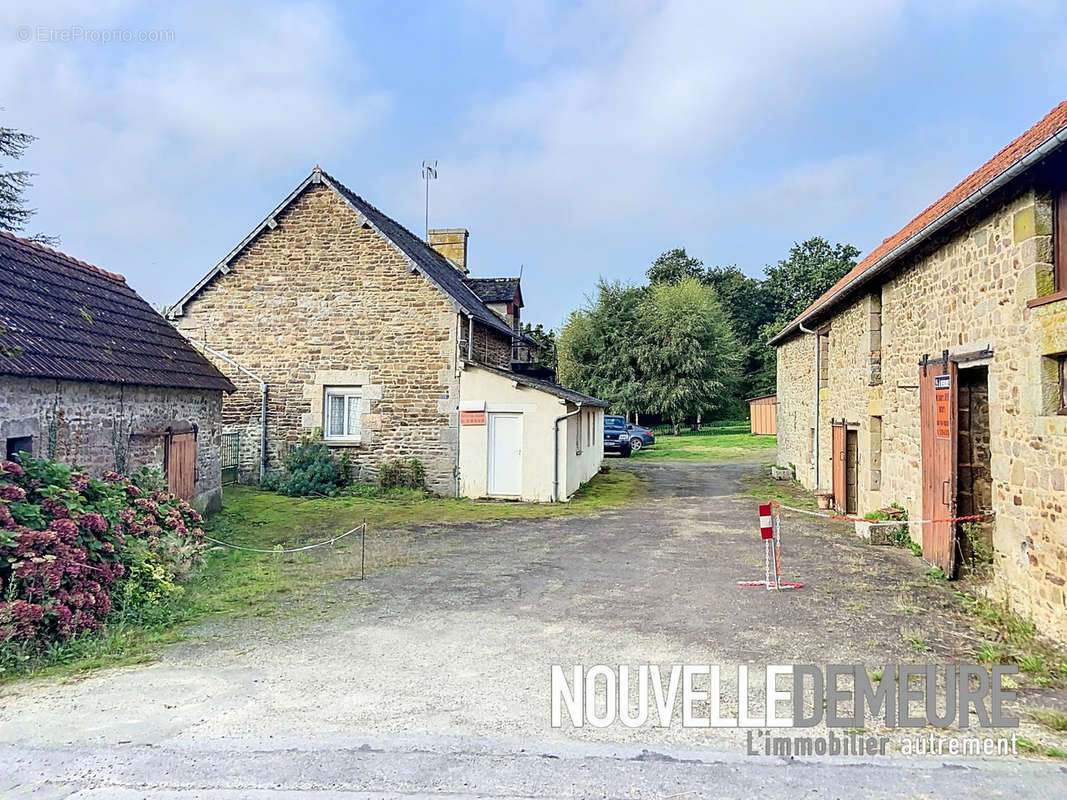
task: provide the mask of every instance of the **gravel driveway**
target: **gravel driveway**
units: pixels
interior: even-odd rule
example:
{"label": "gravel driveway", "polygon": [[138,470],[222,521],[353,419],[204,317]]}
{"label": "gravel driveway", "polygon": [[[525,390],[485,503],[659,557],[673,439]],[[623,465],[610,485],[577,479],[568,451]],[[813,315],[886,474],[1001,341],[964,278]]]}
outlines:
{"label": "gravel driveway", "polygon": [[[650,481],[648,502],[594,517],[455,525],[417,531],[417,562],[358,581],[335,584],[311,606],[271,619],[219,621],[202,627],[150,666],[110,670],[63,682],[40,680],[0,689],[0,791],[7,797],[208,798],[387,797],[699,797],[788,796],[818,790],[813,796],[1054,797],[1067,782],[1061,763],[1008,759],[973,762],[945,759],[796,760],[744,756],[744,741],[736,732],[669,728],[552,728],[549,723],[549,677],[551,664],[715,664],[862,663],[871,665],[920,660],[899,631],[916,620],[898,609],[901,585],[935,608],[947,590],[924,578],[922,563],[903,550],[870,547],[822,521],[788,520],[784,532],[784,576],[805,582],[803,591],[774,593],[736,586],[736,580],[763,577],[754,499],[733,496],[753,464],[626,464]],[[951,655],[953,627],[942,624],[928,634],[943,658]]]}

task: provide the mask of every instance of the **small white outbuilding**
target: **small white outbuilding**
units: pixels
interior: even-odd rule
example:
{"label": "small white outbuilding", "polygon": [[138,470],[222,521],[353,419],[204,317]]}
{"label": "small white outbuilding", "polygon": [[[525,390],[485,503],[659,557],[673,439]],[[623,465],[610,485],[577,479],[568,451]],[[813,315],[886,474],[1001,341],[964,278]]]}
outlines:
{"label": "small white outbuilding", "polygon": [[564,501],[599,471],[603,456],[603,418],[607,404],[595,398],[530,375],[469,361],[464,363],[460,381],[459,428],[459,495],[475,498],[486,497],[541,502]]}

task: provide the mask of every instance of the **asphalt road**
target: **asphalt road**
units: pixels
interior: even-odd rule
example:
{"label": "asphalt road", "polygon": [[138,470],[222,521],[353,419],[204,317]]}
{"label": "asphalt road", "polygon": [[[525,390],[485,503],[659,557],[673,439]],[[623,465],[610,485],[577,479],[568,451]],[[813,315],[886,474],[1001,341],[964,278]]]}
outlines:
{"label": "asphalt road", "polygon": [[[805,590],[775,594],[736,587],[736,580],[762,574],[753,500],[732,496],[750,465],[628,464],[650,479],[650,499],[641,506],[592,517],[427,528],[416,531],[415,562],[356,582],[338,583],[311,605],[274,618],[216,622],[202,627],[153,665],[104,671],[67,682],[44,680],[7,686],[0,695],[0,797],[154,798],[485,797],[494,798],[945,797],[1063,797],[1067,773],[1062,763],[1017,757],[979,760],[890,757],[792,759],[746,755],[742,732],[671,727],[551,728],[548,684],[551,664],[619,664],[858,663],[876,665],[917,659],[900,632],[901,625],[922,625],[934,651],[923,660],[959,660],[952,651],[967,622],[939,612],[951,590],[923,577],[923,565],[904,551],[869,547],[824,522],[796,519],[785,530],[785,575],[804,581]],[[926,612],[919,619],[898,609],[902,586]]]}

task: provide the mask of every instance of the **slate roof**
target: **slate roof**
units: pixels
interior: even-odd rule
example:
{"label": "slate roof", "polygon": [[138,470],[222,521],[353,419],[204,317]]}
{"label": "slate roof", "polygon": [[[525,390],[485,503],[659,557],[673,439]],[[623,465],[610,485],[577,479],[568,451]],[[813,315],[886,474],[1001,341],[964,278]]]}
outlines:
{"label": "slate roof", "polygon": [[481,362],[464,360],[464,363],[502,376],[528,387],[537,389],[576,404],[608,408],[609,404],[599,399],[562,386],[556,383],[505,369],[485,364]]}
{"label": "slate roof", "polygon": [[515,297],[519,290],[520,278],[467,278],[464,282],[484,303],[504,303],[512,301]]}
{"label": "slate roof", "polygon": [[1067,142],[1067,101],[1064,101],[1032,127],[1014,140],[945,195],[922,212],[895,234],[887,238],[854,268],[771,339],[769,343],[774,344],[782,340],[799,327],[800,322],[817,311],[825,312],[841,298],[834,297],[850,284],[858,284],[865,278],[888,267],[888,263],[883,263],[892,252],[904,245],[914,247],[926,238],[925,228],[932,225],[962,202],[983,191],[992,182],[1033,155],[1041,147],[1054,140],[1058,140],[1060,144]]}
{"label": "slate roof", "polygon": [[464,309],[485,325],[510,336],[512,332],[503,320],[488,308],[482,300],[466,285],[463,274],[443,256],[402,225],[385,214],[322,170],[322,178],[347,200],[384,236],[391,241],[418,266],[425,276]]}
{"label": "slate roof", "polygon": [[265,219],[175,305],[173,314],[180,316],[185,305],[219,274],[228,271],[230,262],[265,229],[273,226],[274,218],[299,197],[308,186],[320,182],[334,190],[343,199],[375,229],[405,255],[419,271],[458,306],[484,325],[510,337],[513,332],[502,319],[489,309],[465,282],[465,276],[443,256],[398,222],[391,218],[317,166],[308,177]]}
{"label": "slate roof", "polygon": [[0,374],[146,386],[233,391],[232,383],[198,352],[157,312],[128,286],[122,276],[101,269],[44,246],[0,231]]}

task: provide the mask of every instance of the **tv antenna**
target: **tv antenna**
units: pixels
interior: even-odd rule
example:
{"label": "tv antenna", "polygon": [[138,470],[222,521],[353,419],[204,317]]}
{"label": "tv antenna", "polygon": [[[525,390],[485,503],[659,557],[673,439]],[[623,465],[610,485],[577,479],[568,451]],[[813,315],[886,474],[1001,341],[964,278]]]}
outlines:
{"label": "tv antenna", "polygon": [[428,206],[429,184],[432,179],[437,179],[438,175],[437,168],[438,160],[424,160],[422,163],[422,176],[425,182],[425,232],[427,242],[429,238],[428,231]]}

